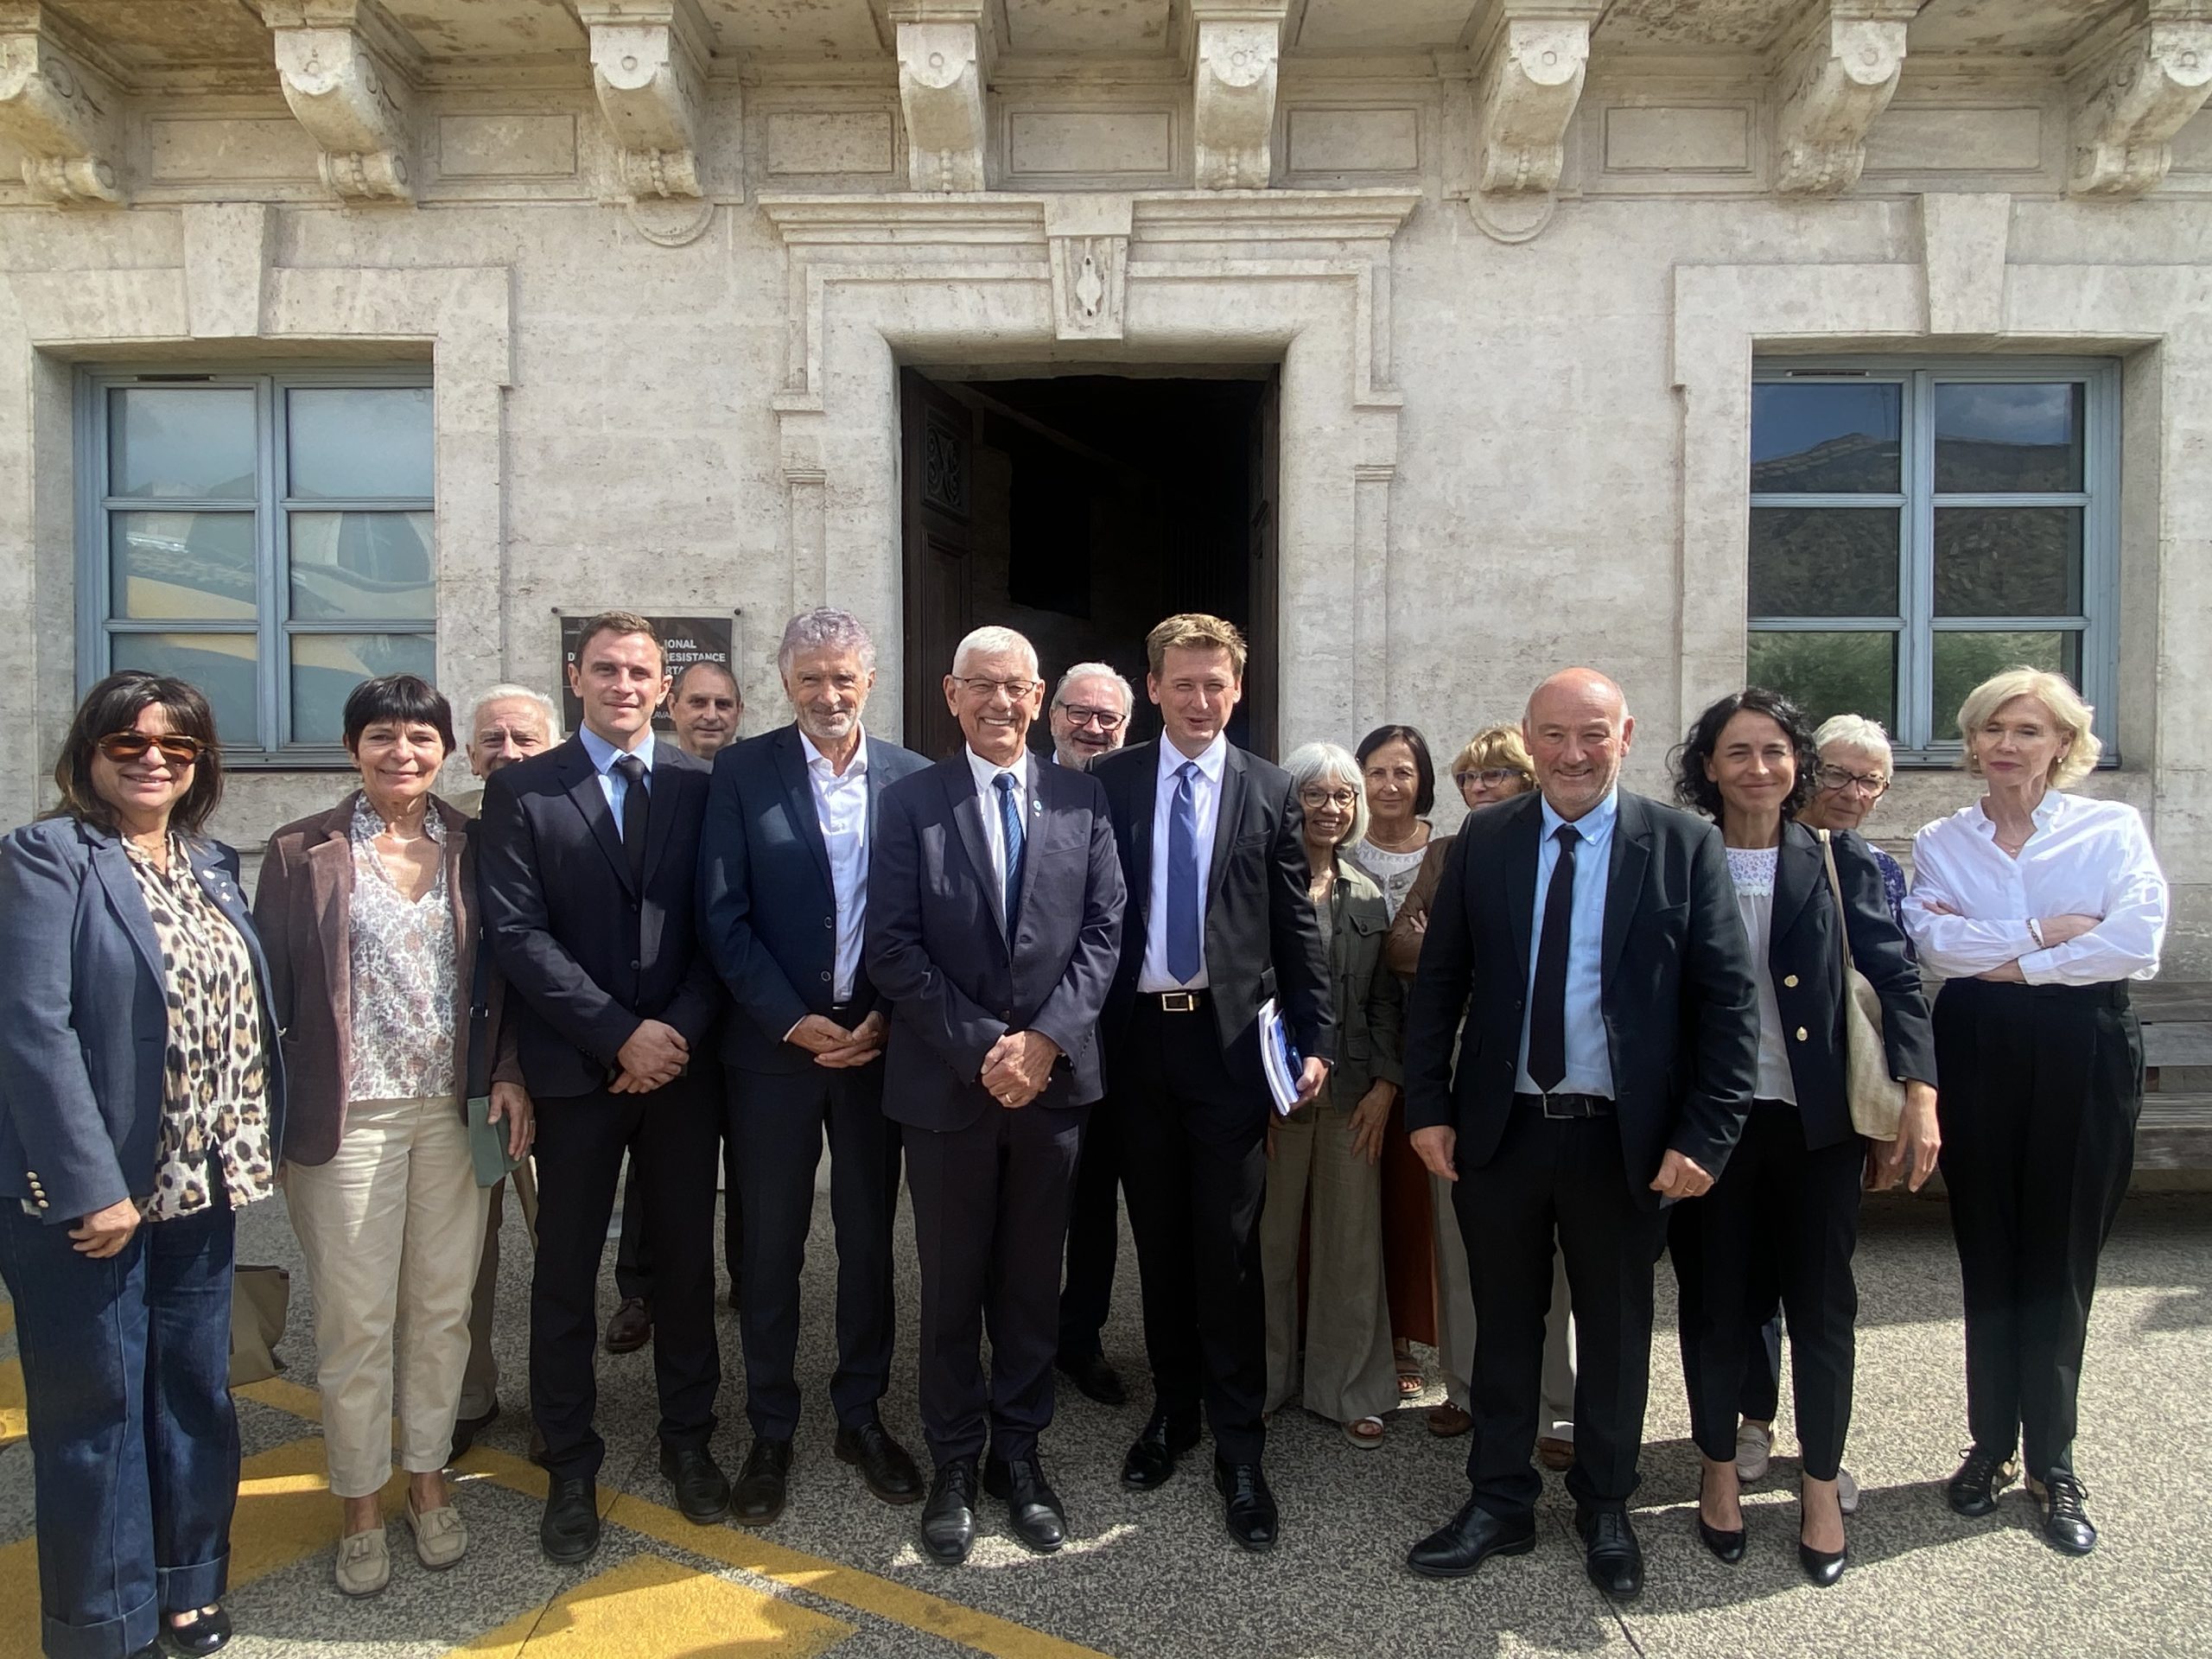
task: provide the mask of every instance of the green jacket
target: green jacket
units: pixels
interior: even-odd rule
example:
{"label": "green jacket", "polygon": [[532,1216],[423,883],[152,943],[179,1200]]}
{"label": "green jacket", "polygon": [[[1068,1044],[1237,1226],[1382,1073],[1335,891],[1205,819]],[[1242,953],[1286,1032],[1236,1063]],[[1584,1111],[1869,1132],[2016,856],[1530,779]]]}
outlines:
{"label": "green jacket", "polygon": [[1381,891],[1363,872],[1339,858],[1330,903],[1330,966],[1338,1034],[1337,1061],[1329,1083],[1330,1098],[1344,1110],[1351,1109],[1377,1078],[1403,1086],[1401,1065],[1404,987],[1382,958],[1390,918]]}

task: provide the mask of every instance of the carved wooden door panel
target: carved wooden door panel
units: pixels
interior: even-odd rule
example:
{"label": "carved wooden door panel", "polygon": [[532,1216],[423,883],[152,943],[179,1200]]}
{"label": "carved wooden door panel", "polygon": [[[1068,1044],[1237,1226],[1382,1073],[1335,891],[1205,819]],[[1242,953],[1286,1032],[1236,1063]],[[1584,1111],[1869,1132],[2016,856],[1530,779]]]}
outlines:
{"label": "carved wooden door panel", "polygon": [[901,477],[904,543],[904,720],[906,745],[935,760],[954,751],[961,741],[957,725],[945,706],[940,686],[959,639],[973,626],[970,563],[973,533],[974,415],[970,410],[913,369],[901,369]]}
{"label": "carved wooden door panel", "polygon": [[1243,700],[1248,747],[1269,760],[1280,759],[1279,664],[1280,660],[1278,508],[1279,484],[1280,371],[1272,371],[1249,428],[1247,554],[1249,578],[1248,664]]}

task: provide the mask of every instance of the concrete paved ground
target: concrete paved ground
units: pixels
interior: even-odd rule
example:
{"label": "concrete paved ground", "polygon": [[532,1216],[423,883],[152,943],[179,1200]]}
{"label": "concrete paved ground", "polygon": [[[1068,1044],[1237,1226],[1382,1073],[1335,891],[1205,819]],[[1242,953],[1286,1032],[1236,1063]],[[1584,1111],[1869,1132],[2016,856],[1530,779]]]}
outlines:
{"label": "concrete paved ground", "polygon": [[[1635,1516],[1649,1563],[1644,1599],[1617,1611],[1585,1583],[1558,1478],[1548,1477],[1539,1550],[1451,1586],[1407,1576],[1402,1551],[1462,1501],[1465,1442],[1433,1440],[1416,1411],[1397,1416],[1381,1450],[1355,1451],[1329,1426],[1292,1411],[1279,1417],[1269,1454],[1287,1535],[1273,1555],[1245,1557],[1226,1541],[1202,1452],[1162,1491],[1131,1494],[1115,1478],[1144,1403],[1110,1412],[1066,1391],[1044,1455],[1069,1508],[1074,1541],[1056,1559],[1030,1557],[986,1500],[985,1534],[964,1569],[937,1568],[913,1545],[916,1510],[881,1507],[830,1453],[827,1199],[818,1206],[801,1365],[809,1399],[789,1513],[765,1534],[683,1522],[654,1468],[649,1355],[601,1358],[607,1540],[592,1562],[566,1572],[543,1563],[534,1543],[539,1477],[520,1457],[527,1244],[511,1209],[499,1332],[508,1412],[468,1461],[460,1502],[473,1531],[469,1559],[442,1576],[420,1570],[393,1524],[394,1583],[373,1601],[346,1603],[329,1581],[337,1506],[321,1488],[308,1289],[296,1275],[287,1378],[253,1389],[240,1408],[249,1461],[234,1548],[235,1655],[391,1659],[454,1651],[542,1656],[946,1656],[975,1651],[1029,1659],[1098,1652],[1142,1659],[1543,1654],[1694,1656],[2212,1656],[2212,1197],[2138,1197],[2107,1254],[2085,1384],[2079,1462],[2105,1541],[2088,1560],[2067,1560],[2043,1546],[2018,1491],[1986,1522],[1952,1517],[1940,1494],[1962,1440],[1961,1342],[1955,1264],[1940,1205],[1871,1204],[1859,1262],[1862,1309],[1856,1420],[1848,1462],[1866,1491],[1843,1585],[1823,1593],[1803,1584],[1795,1562],[1794,1457],[1783,1457],[1749,1505],[1750,1559],[1731,1570],[1706,1555],[1691,1529],[1695,1478],[1672,1334],[1671,1274],[1663,1265],[1644,1485]],[[0,1656],[35,1652],[29,1454],[19,1442],[0,1453]],[[911,1236],[902,1230],[902,1341],[887,1419],[917,1452]],[[724,1421],[714,1449],[733,1471],[745,1449],[736,1320],[723,1313]],[[280,1201],[256,1207],[242,1223],[240,1260],[299,1264]],[[1142,1359],[1129,1257],[1108,1348],[1133,1380]],[[0,1364],[0,1440],[21,1433],[19,1373]]]}

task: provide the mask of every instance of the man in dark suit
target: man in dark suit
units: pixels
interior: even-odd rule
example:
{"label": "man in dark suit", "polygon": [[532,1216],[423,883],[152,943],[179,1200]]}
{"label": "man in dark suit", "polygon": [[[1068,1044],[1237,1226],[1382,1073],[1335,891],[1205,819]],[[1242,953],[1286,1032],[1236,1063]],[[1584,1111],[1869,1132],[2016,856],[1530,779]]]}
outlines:
{"label": "man in dark suit", "polygon": [[536,1150],[540,1210],[531,1299],[531,1394],[550,1480],[539,1537],[549,1558],[565,1564],[586,1559],[599,1543],[594,1480],[605,1448],[594,1427],[596,1281],[624,1151],[637,1162],[656,1269],[654,1356],[660,1407],[660,1464],[687,1518],[708,1524],[727,1512],[728,1484],[708,1452],[721,1368],[713,1322],[712,1237],[719,1103],[688,1069],[717,1014],[721,994],[709,961],[696,947],[695,888],[709,774],[698,762],[652,734],[652,716],[668,688],[661,642],[645,618],[612,611],[585,622],[569,678],[583,709],[583,726],[568,742],[494,772],[486,783],[479,856],[484,918],[518,1017],[524,1078],[539,1112]]}
{"label": "man in dark suit", "polygon": [[1532,1465],[1555,1230],[1571,1287],[1579,1352],[1574,1414],[1576,1462],[1567,1476],[1591,1580],[1616,1599],[1641,1592],[1643,1560],[1625,1508],[1634,1490],[1648,1384],[1655,1269],[1666,1204],[1698,1198],[1719,1175],[1750,1109],[1757,1077],[1758,1019],[1754,975],[1719,830],[1709,823],[1618,788],[1635,727],[1618,687],[1595,671],[1575,668],[1548,679],[1530,698],[1522,727],[1540,791],[1472,814],[1453,845],[1432,909],[1406,1021],[1407,1124],[1424,1164],[1450,1182],[1469,1261],[1476,1314],[1470,1499],[1451,1522],[1412,1548],[1408,1565],[1425,1577],[1464,1577],[1489,1556],[1529,1551],[1541,1478]]}
{"label": "man in dark suit", "polygon": [[1272,1098],[1261,1063],[1259,1013],[1273,999],[1303,1060],[1298,1098],[1311,1100],[1325,1079],[1334,1039],[1326,959],[1308,892],[1300,810],[1287,772],[1229,744],[1224,729],[1240,696],[1246,648],[1238,630],[1221,619],[1194,613],[1168,618],[1147,635],[1147,694],[1162,712],[1163,738],[1099,759],[1090,772],[1104,787],[1132,906],[1106,1022],[1117,1147],[1141,1271],[1146,1337],[1156,1395],[1152,1417],[1124,1459],[1123,1484],[1141,1491],[1161,1485],[1198,1440],[1202,1396],[1216,1442],[1215,1477],[1232,1539],[1251,1551],[1271,1549],[1280,1531],[1277,1506],[1262,1470],[1267,1336],[1258,1242]]}
{"label": "man in dark suit", "polygon": [[[869,971],[892,1012],[883,1104],[903,1128],[921,1274],[921,1416],[937,1468],[921,1524],[925,1549],[948,1565],[964,1560],[973,1539],[979,1458],[989,1446],[980,1486],[1007,1503],[1014,1531],[1039,1553],[1060,1548],[1065,1511],[1041,1468],[1036,1441],[1052,1417],[1061,1263],[1083,1120],[1102,1090],[1096,1024],[1117,960],[1125,895],[1102,790],[1088,775],[1039,764],[1024,745],[1044,696],[1033,648],[1013,630],[985,626],[962,640],[944,692],[966,740],[961,753],[886,790],[870,874],[866,948]],[[988,1385],[978,1353],[987,1320],[992,1354]]]}
{"label": "man in dark suit", "polygon": [[899,1137],[881,1109],[887,1019],[861,959],[868,861],[883,791],[927,764],[919,755],[864,732],[861,715],[874,679],[874,646],[860,620],[842,610],[816,609],[791,619],[777,658],[795,721],[725,750],[715,760],[703,830],[699,893],[706,949],[735,1004],[722,1027],[727,1144],[735,1151],[746,1281],[740,1305],[753,1442],[736,1480],[733,1510],[748,1526],[772,1522],[784,1510],[801,1396],[794,1372],[800,1321],[800,1277],[825,1128],[831,1149],[831,1208],[837,1255],[837,1365],[829,1388],[839,1423],[835,1450],[885,1503],[910,1503],[923,1496],[918,1470],[879,1418],[894,1343],[893,1239],[899,1166]]}

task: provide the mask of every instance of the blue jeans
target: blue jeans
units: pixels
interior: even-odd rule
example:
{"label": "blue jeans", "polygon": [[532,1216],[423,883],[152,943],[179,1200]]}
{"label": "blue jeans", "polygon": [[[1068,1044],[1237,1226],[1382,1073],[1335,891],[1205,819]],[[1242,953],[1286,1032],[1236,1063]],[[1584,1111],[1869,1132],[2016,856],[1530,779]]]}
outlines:
{"label": "blue jeans", "polygon": [[223,1594],[239,1471],[239,1440],[227,1379],[235,1222],[218,1180],[213,1207],[187,1217],[142,1224],[119,1254],[98,1261],[73,1249],[66,1224],[46,1224],[0,1199],[0,1273],[14,1301],[33,1459],[43,1651],[53,1659],[122,1659],[156,1641],[162,1612],[195,1610]]}

